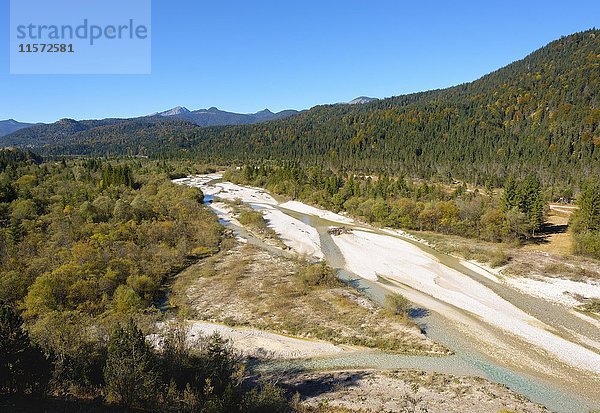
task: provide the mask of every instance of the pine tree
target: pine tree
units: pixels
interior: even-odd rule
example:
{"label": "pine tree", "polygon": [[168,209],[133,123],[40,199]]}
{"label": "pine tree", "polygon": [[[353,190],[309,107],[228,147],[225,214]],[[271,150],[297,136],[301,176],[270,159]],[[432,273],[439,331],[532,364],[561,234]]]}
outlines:
{"label": "pine tree", "polygon": [[504,192],[502,200],[502,207],[504,212],[506,212],[517,206],[517,183],[513,177],[509,177],[506,181],[504,185]]}
{"label": "pine tree", "polygon": [[517,205],[522,212],[527,216],[532,236],[535,236],[535,232],[540,229],[544,222],[545,200],[543,195],[540,180],[536,177],[530,176],[519,184],[517,192]]}
{"label": "pine tree", "polygon": [[42,389],[49,379],[49,364],[41,351],[32,345],[28,334],[23,328],[23,318],[11,307],[2,304],[0,308],[0,391],[11,393],[36,392]]}
{"label": "pine tree", "polygon": [[577,202],[579,209],[575,215],[574,220],[574,230],[577,232],[592,231],[600,231],[600,181],[596,180],[590,180],[583,185]]}
{"label": "pine tree", "polygon": [[128,407],[142,407],[148,404],[154,396],[158,379],[157,373],[153,370],[154,362],[152,352],[142,332],[132,320],[125,328],[119,326],[112,334],[109,341],[107,359],[104,373],[109,399]]}

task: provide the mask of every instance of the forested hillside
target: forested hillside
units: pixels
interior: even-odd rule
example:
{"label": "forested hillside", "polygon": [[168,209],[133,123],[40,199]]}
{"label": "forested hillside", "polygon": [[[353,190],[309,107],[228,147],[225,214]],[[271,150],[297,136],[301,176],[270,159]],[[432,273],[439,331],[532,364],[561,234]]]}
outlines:
{"label": "forested hillside", "polygon": [[334,168],[366,172],[385,171],[396,176],[402,173],[426,178],[434,176],[445,178],[452,177],[480,184],[490,177],[499,185],[509,175],[525,176],[531,173],[538,175],[544,184],[577,184],[584,176],[600,173],[600,31],[595,29],[561,38],[526,57],[476,81],[450,88],[396,97],[361,105],[333,105],[316,107],[292,118],[255,125],[209,128],[181,128],[175,124],[153,128],[124,130],[116,126],[109,126],[92,134],[81,132],[47,150],[52,153],[84,154],[135,153],[159,156],[186,156],[213,160],[242,161],[261,159],[293,159],[308,164],[328,164]]}
{"label": "forested hillside", "polygon": [[[51,124],[38,124],[26,129],[21,130],[1,138],[0,145],[5,147],[10,146],[40,148],[45,146],[50,147],[78,141],[80,136],[84,136],[88,140],[92,140],[97,145],[101,145],[106,142],[110,142],[110,145],[118,145],[119,141],[118,137],[125,141],[130,149],[124,153],[133,152],[137,154],[141,151],[129,141],[128,136],[135,134],[141,139],[151,142],[155,135],[160,135],[165,128],[171,134],[176,131],[180,133],[186,130],[186,127],[195,127],[191,122],[180,119],[171,119],[158,116],[129,119],[115,119],[85,120],[79,121],[71,119],[63,119]],[[119,151],[111,150],[113,154]],[[151,129],[150,133],[145,132]]]}
{"label": "forested hillside", "polygon": [[18,122],[13,119],[6,120],[0,120],[0,138],[4,136],[12,133],[19,130],[32,126],[32,124]]}
{"label": "forested hillside", "polygon": [[600,31],[595,30],[570,36],[554,42],[524,59],[472,83],[446,89],[393,98],[361,106],[331,106],[315,108],[308,113],[285,121],[252,127],[202,131],[196,153],[231,158],[252,158],[267,157],[296,159],[318,164],[324,159],[335,165],[355,170],[405,172],[423,177],[450,175],[476,183],[483,183],[486,177],[502,178],[512,174],[523,175],[536,172],[545,183],[568,182],[600,171]]}
{"label": "forested hillside", "polygon": [[24,164],[33,163],[38,164],[41,162],[41,158],[35,154],[30,151],[24,150],[13,149],[6,149],[0,151],[0,173],[5,171],[8,167],[16,168]]}

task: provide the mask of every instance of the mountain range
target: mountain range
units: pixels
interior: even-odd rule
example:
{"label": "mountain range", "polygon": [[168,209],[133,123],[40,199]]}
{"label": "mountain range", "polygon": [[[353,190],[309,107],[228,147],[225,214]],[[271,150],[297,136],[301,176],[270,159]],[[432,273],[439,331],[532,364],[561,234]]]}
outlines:
{"label": "mountain range", "polygon": [[199,126],[214,126],[237,125],[252,124],[277,119],[281,119],[298,114],[299,112],[295,110],[286,110],[276,113],[274,113],[267,109],[251,114],[243,114],[224,111],[220,110],[215,107],[207,109],[202,109],[191,111],[184,107],[178,106],[167,111],[156,113],[150,116],[156,116],[183,119],[191,122]]}
{"label": "mountain range", "polygon": [[0,121],[0,146],[25,146],[36,147],[58,142],[67,137],[78,133],[109,125],[126,124],[138,124],[142,125],[153,124],[162,125],[167,120],[177,120],[203,127],[212,126],[242,125],[251,124],[289,117],[301,113],[295,110],[284,110],[275,114],[267,109],[251,114],[243,114],[224,111],[220,110],[215,107],[191,111],[184,107],[178,106],[171,109],[146,116],[125,119],[111,118],[95,120],[84,120],[80,121],[66,118],[50,124],[30,124],[17,122],[13,120]]}
{"label": "mountain range", "polygon": [[[156,123],[160,124],[163,119],[177,119],[187,121],[201,127],[242,125],[253,124],[273,120],[284,119],[302,112],[295,110],[285,110],[275,113],[267,109],[252,114],[244,114],[220,110],[215,107],[190,111],[187,107],[178,106],[168,110],[137,118],[119,119],[114,118],[95,120],[88,120],[78,121],[70,119],[62,119],[52,124],[34,124],[18,122],[12,119],[0,121],[0,138],[29,127],[36,125],[35,129],[1,140],[0,146],[16,145],[21,146],[37,146],[46,144],[54,140],[97,127],[120,123]],[[347,104],[362,104],[371,102],[378,99],[362,96],[352,100]],[[44,137],[48,135],[48,139]]]}
{"label": "mountain range", "polygon": [[[385,172],[437,180],[460,179],[479,184],[489,181],[497,185],[509,176],[524,177],[531,174],[537,175],[545,184],[570,186],[588,176],[600,173],[600,30],[594,29],[560,38],[519,60],[471,82],[451,87],[376,100],[358,98],[356,104],[339,104],[321,105],[285,118],[247,124],[200,127],[186,109],[180,108],[129,121],[108,120],[33,126],[4,137],[1,142],[17,145],[31,145],[44,154],[94,155],[123,154],[169,157],[188,157],[213,163],[281,161],[294,161],[303,165],[328,166],[335,169],[368,172]],[[210,109],[197,114],[208,117]]]}

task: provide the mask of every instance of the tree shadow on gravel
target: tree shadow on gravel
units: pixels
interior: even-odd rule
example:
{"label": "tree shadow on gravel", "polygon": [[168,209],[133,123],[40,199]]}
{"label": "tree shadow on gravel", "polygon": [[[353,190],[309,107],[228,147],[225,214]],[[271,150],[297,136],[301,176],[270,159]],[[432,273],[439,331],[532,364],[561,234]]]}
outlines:
{"label": "tree shadow on gravel", "polygon": [[[261,360],[255,359],[249,362],[249,374],[244,381],[246,386],[256,386],[265,381],[269,382],[282,388],[286,393],[290,397],[297,393],[304,399],[357,386],[359,382],[370,374],[369,372],[318,372],[307,369],[291,360]],[[259,374],[257,368],[261,370]]]}
{"label": "tree shadow on gravel", "polygon": [[358,386],[360,381],[370,374],[367,372],[339,372],[337,373],[310,373],[302,374],[286,381],[279,385],[289,394],[299,393],[303,399],[317,396]]}
{"label": "tree shadow on gravel", "polygon": [[408,313],[409,317],[415,319],[426,317],[430,315],[430,311],[428,309],[424,308],[411,308]]}

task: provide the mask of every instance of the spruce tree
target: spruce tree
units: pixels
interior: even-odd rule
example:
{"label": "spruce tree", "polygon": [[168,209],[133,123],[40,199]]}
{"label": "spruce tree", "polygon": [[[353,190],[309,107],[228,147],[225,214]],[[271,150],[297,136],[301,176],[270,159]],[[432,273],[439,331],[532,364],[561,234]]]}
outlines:
{"label": "spruce tree", "polygon": [[600,181],[596,180],[591,180],[586,182],[583,186],[577,202],[579,209],[574,218],[574,230],[578,232],[591,231],[600,231]]}
{"label": "spruce tree", "polygon": [[154,369],[154,358],[150,348],[142,332],[132,320],[125,328],[117,327],[111,336],[109,341],[107,359],[104,372],[108,396],[110,400],[128,407],[142,407],[147,405],[154,397],[158,380],[158,376]]}

